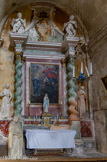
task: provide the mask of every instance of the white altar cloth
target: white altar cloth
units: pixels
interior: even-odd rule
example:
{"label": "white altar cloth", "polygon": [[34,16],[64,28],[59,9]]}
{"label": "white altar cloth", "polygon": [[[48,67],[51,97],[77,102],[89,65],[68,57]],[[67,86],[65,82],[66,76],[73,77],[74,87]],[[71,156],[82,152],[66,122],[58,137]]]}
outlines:
{"label": "white altar cloth", "polygon": [[76,134],[76,131],[74,130],[35,130],[27,129],[26,131],[27,147],[29,149],[52,149],[69,148],[75,148],[75,140],[74,138]]}

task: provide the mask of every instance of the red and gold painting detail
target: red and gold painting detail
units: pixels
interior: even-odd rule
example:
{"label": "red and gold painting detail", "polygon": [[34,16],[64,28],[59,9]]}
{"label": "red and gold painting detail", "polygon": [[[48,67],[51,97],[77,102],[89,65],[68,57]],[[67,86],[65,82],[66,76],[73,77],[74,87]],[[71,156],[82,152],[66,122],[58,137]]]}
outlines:
{"label": "red and gold painting detail", "polygon": [[0,121],[0,129],[3,133],[6,138],[8,135],[8,129],[10,121]]}
{"label": "red and gold painting detail", "polygon": [[81,137],[92,137],[92,125],[91,121],[81,121]]}

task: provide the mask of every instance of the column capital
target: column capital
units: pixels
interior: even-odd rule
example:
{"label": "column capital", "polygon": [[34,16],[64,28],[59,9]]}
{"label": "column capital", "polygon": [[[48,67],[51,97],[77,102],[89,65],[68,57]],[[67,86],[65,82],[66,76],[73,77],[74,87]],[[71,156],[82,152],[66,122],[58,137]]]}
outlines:
{"label": "column capital", "polygon": [[22,46],[26,43],[28,38],[28,34],[24,34],[14,33],[10,32],[10,44],[13,48],[14,46],[15,48],[16,44],[20,44]]}
{"label": "column capital", "polygon": [[73,58],[75,55],[75,48],[79,42],[79,41],[83,39],[83,37],[65,37],[64,40],[63,45],[63,49],[65,52],[66,57],[68,57],[68,55],[71,55]]}

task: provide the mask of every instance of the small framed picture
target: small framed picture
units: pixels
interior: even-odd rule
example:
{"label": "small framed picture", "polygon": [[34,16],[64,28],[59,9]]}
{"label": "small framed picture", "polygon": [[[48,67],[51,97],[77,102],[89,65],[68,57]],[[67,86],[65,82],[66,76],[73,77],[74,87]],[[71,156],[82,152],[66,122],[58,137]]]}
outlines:
{"label": "small framed picture", "polygon": [[101,80],[106,91],[107,93],[107,75],[103,77],[102,76]]}

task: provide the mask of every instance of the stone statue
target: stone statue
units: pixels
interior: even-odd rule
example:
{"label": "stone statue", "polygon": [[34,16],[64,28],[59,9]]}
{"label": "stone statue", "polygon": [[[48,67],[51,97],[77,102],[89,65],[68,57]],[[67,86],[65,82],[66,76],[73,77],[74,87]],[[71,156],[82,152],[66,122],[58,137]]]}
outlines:
{"label": "stone statue", "polygon": [[13,109],[12,94],[9,88],[9,84],[6,84],[4,89],[3,90],[0,94],[0,97],[2,97],[1,107],[0,114],[0,118],[6,118],[11,116],[13,114],[10,114],[10,110],[12,113]]}
{"label": "stone statue", "polygon": [[82,118],[86,117],[87,104],[86,103],[86,93],[84,89],[84,86],[81,86],[78,92],[78,107],[80,114],[80,118]]}
{"label": "stone statue", "polygon": [[48,94],[45,94],[43,101],[43,109],[44,113],[48,113],[49,103],[49,101]]}
{"label": "stone statue", "polygon": [[29,31],[29,38],[27,38],[31,41],[38,41],[39,40],[39,36],[35,28],[31,28]]}
{"label": "stone statue", "polygon": [[74,15],[71,15],[68,22],[63,24],[65,25],[64,26],[63,31],[65,31],[68,37],[71,37],[76,35],[76,31],[77,25],[76,21],[74,19]]}
{"label": "stone statue", "polygon": [[13,19],[12,22],[13,32],[16,33],[20,33],[21,34],[25,32],[26,20],[24,19],[22,19],[22,13],[18,13],[17,16],[18,18],[17,19]]}
{"label": "stone statue", "polygon": [[8,143],[8,157],[12,159],[21,159],[23,155],[22,153],[23,143],[23,132],[21,126],[21,124],[19,122],[18,116],[14,116],[13,121],[10,123],[9,128]]}

